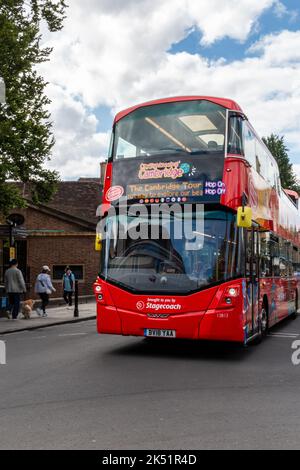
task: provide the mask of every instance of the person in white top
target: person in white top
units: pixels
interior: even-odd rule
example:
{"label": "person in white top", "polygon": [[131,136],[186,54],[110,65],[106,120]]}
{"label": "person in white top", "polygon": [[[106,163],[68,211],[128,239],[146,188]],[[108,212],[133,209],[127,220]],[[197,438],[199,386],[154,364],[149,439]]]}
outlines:
{"label": "person in white top", "polygon": [[41,299],[41,307],[36,310],[39,316],[47,317],[46,308],[49,302],[49,296],[51,293],[56,291],[52,284],[50,273],[50,268],[46,265],[42,267],[41,273],[37,277],[35,285],[35,292],[38,293]]}

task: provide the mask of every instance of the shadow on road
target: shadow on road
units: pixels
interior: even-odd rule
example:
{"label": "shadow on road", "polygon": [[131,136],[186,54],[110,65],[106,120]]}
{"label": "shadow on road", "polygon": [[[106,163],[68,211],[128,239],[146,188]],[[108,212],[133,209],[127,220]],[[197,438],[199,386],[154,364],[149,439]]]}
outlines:
{"label": "shadow on road", "polygon": [[249,357],[256,349],[253,345],[245,348],[241,345],[236,343],[209,341],[177,340],[153,338],[151,339],[128,339],[128,344],[107,351],[107,354],[115,356],[134,356],[174,358],[181,358],[195,360],[207,360],[240,361]]}
{"label": "shadow on road", "polygon": [[[272,342],[272,337],[264,338],[261,344],[257,345],[251,342],[247,348],[240,344],[236,343],[216,341],[168,339],[152,338],[143,338],[123,337],[124,344],[107,351],[106,354],[110,356],[136,356],[164,358],[199,360],[207,360],[234,361],[238,362],[249,358],[250,355],[255,354],[260,356],[260,352],[265,352],[265,347]],[[278,324],[270,329],[270,333],[284,333],[286,327],[295,331],[298,329],[300,315],[295,322],[290,318],[286,318]]]}
{"label": "shadow on road", "polygon": [[298,332],[299,328],[299,322],[300,316],[299,313],[295,320],[289,316],[285,318],[275,325],[270,328],[270,333],[280,333],[284,334],[285,332],[285,327],[289,327],[289,331]]}

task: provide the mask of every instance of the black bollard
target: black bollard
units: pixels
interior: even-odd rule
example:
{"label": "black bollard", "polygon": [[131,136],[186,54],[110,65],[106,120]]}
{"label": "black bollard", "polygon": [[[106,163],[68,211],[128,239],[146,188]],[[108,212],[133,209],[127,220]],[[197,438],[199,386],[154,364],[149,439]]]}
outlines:
{"label": "black bollard", "polygon": [[75,290],[74,295],[75,293],[74,304],[74,318],[75,318],[79,317],[78,300],[78,280],[75,280]]}

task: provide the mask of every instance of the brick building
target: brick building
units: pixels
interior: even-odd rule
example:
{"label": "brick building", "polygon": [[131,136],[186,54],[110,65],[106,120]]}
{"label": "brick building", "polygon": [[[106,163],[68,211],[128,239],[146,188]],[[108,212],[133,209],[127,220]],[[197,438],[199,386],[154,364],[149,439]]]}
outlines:
{"label": "brick building", "polygon": [[[92,179],[82,178],[77,181],[67,181],[59,183],[58,190],[50,204],[36,206],[29,199],[26,209],[13,211],[23,215],[25,219],[24,225],[27,234],[26,238],[16,237],[15,243],[16,249],[16,255],[19,261],[19,265],[23,272],[28,286],[28,296],[34,297],[33,289],[36,276],[40,271],[42,266],[46,264],[51,268],[53,282],[57,289],[56,297],[60,295],[62,274],[66,265],[70,265],[76,277],[79,281],[79,295],[92,295],[92,285],[99,270],[99,252],[95,251],[96,210],[101,200],[101,184],[100,179]],[[9,241],[5,231],[6,226],[2,225],[2,237],[0,232],[0,286],[3,281],[3,276],[9,260]]]}

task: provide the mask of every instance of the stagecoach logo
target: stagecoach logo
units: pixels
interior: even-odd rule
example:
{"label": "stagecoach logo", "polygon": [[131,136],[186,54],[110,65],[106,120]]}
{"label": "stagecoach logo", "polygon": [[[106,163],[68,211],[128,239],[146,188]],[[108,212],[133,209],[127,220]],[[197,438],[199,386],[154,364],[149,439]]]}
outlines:
{"label": "stagecoach logo", "polygon": [[110,202],[114,201],[120,198],[124,193],[124,188],[121,186],[112,186],[111,189],[110,187],[106,193],[106,200]]}
{"label": "stagecoach logo", "polygon": [[[140,310],[145,310],[143,309],[155,311],[162,310],[181,310],[182,307],[181,304],[177,303],[176,299],[150,298],[148,298],[146,304],[142,301],[138,301],[136,304],[137,309]],[[168,315],[164,316],[160,316],[160,318],[166,318]],[[158,316],[154,317],[158,319]]]}

